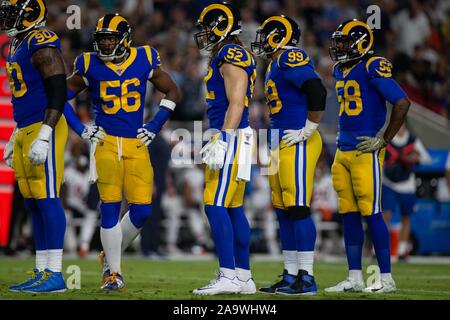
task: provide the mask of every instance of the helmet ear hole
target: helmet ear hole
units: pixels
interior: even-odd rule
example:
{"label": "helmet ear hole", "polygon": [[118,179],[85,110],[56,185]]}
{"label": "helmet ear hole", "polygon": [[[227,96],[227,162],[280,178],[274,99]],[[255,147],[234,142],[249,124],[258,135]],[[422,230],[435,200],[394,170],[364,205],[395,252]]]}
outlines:
{"label": "helmet ear hole", "polygon": [[281,39],[280,35],[276,34],[274,36],[273,34],[272,41],[274,43],[279,43]]}

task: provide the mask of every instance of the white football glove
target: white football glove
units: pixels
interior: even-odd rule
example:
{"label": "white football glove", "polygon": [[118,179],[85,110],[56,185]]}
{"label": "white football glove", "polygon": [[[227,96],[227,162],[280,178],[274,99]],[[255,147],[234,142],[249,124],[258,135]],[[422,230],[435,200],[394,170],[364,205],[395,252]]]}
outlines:
{"label": "white football glove", "polygon": [[311,121],[307,119],[304,128],[296,130],[292,129],[284,130],[284,134],[282,138],[283,141],[288,147],[306,140],[311,136],[318,127],[320,125],[317,123],[311,122]]}
{"label": "white football glove", "polygon": [[3,158],[5,163],[8,167],[12,168],[12,164],[14,145],[15,137],[16,133],[16,129],[15,129],[8,142],[5,147],[4,152]]}
{"label": "white football glove", "polygon": [[202,156],[202,161],[212,170],[219,170],[223,168],[225,160],[226,152],[228,148],[227,142],[221,140],[221,132],[217,135],[213,136],[209,142],[204,146],[200,152]]}
{"label": "white football glove", "polygon": [[85,126],[81,136],[82,139],[87,140],[93,143],[97,143],[105,138],[105,133],[102,127],[98,126]]}
{"label": "white football glove", "polygon": [[49,142],[53,129],[49,125],[43,124],[37,137],[35,141],[31,144],[28,156],[31,164],[34,165],[40,165],[44,164],[47,158],[48,153],[49,149]]}
{"label": "white football glove", "polygon": [[142,144],[146,146],[147,146],[152,142],[156,135],[156,134],[148,130],[144,127],[140,128],[139,128],[137,132],[138,132],[137,138],[140,139]]}

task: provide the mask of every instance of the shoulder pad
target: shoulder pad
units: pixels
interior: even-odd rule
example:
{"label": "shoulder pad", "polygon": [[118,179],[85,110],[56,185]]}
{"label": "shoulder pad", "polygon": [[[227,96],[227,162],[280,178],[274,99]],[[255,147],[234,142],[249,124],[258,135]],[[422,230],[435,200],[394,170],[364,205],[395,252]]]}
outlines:
{"label": "shoulder pad", "polygon": [[144,46],[140,48],[142,48],[145,50],[147,58],[150,64],[153,68],[156,68],[160,66],[161,64],[160,56],[158,51],[154,48],[150,46]]}
{"label": "shoulder pad", "polygon": [[388,78],[392,77],[392,70],[393,66],[392,65],[388,60],[383,57],[375,56],[377,57],[371,57],[366,63],[366,70],[371,78],[379,78],[381,77]]}
{"label": "shoulder pad", "polygon": [[279,68],[292,68],[301,66],[306,65],[310,62],[310,58],[309,57],[303,50],[295,48],[291,49],[289,49],[285,51],[280,55],[278,57],[277,64]]}
{"label": "shoulder pad", "polygon": [[75,60],[74,65],[74,72],[78,72],[80,75],[84,76],[88,71],[91,64],[91,61],[92,53],[88,52],[80,54]]}
{"label": "shoulder pad", "polygon": [[242,46],[234,44],[228,44],[223,47],[218,53],[219,60],[241,67],[248,67],[253,64],[253,60],[251,54],[246,50]]}
{"label": "shoulder pad", "polygon": [[53,32],[45,28],[43,29],[36,30],[31,32],[28,39],[28,48],[33,52],[41,48],[48,47],[53,47],[60,48],[60,41],[58,36]]}

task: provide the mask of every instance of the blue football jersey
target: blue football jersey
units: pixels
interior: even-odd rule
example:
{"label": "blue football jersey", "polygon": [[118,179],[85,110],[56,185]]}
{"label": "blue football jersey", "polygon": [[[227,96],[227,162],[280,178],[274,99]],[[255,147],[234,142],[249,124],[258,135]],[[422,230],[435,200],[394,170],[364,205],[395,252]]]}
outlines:
{"label": "blue football jersey", "polygon": [[103,127],[106,133],[110,135],[131,138],[135,138],[137,134],[137,130],[142,127],[143,122],[145,98],[147,90],[147,82],[151,77],[155,69],[161,65],[159,54],[155,49],[149,46],[143,46],[143,47],[131,48],[129,57],[122,64],[118,65],[109,62],[105,63],[97,57],[96,52],[85,53],[77,57],[75,61],[75,71],[84,78],[93,101],[96,125]]}
{"label": "blue football jersey", "polygon": [[347,69],[341,68],[339,64],[334,65],[333,74],[336,80],[336,90],[340,107],[339,116],[338,149],[345,151],[355,150],[358,143],[361,143],[355,138],[359,136],[375,136],[383,126],[386,120],[386,101],[394,104],[399,100],[407,96],[400,87],[392,78],[392,65],[389,61],[382,57],[372,57],[368,59],[360,61],[355,65]]}
{"label": "blue football jersey", "polygon": [[281,54],[268,67],[265,78],[265,94],[270,113],[270,129],[300,129],[304,127],[307,116],[307,103],[306,96],[300,89],[305,81],[316,78],[319,78],[310,59],[303,50],[297,48],[293,48],[285,51]]}
{"label": "blue football jersey", "polygon": [[248,115],[248,106],[254,90],[254,85],[256,77],[256,68],[254,60],[250,53],[241,46],[234,44],[228,44],[221,48],[211,62],[208,68],[208,72],[204,79],[206,87],[206,99],[208,106],[207,113],[211,128],[221,130],[222,128],[229,103],[226,94],[224,80],[220,72],[220,67],[225,63],[230,63],[244,69],[248,75],[248,80],[247,95],[245,99],[245,108],[238,128],[244,128],[249,126]]}
{"label": "blue football jersey", "polygon": [[44,120],[45,112],[48,102],[43,80],[39,71],[35,66],[33,66],[31,60],[34,53],[41,48],[52,47],[60,49],[60,42],[58,36],[48,29],[42,28],[31,32],[21,41],[16,40],[11,44],[6,63],[10,84],[12,96],[13,114],[18,127],[22,128],[27,126]]}

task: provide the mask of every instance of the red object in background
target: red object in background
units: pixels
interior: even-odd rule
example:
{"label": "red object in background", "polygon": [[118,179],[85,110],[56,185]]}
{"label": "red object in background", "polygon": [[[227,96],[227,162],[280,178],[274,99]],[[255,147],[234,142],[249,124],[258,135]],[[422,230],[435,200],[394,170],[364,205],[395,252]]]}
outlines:
{"label": "red object in background", "polygon": [[5,68],[6,66],[6,62],[7,56],[10,40],[5,34],[0,34],[0,68]]}
{"label": "red object in background", "polygon": [[13,195],[13,186],[2,186],[0,189],[0,247],[4,247],[8,244],[10,227],[11,214]]}
{"label": "red object in background", "polygon": [[0,140],[7,141],[5,142],[9,141],[10,138],[13,132],[15,127],[15,123],[12,121],[7,121],[3,122],[0,118]]}
{"label": "red object in background", "polygon": [[3,105],[11,105],[11,98],[10,85],[6,70],[6,68],[2,67],[0,67],[0,107],[3,108]]}
{"label": "red object in background", "polygon": [[[9,139],[15,124],[12,120],[13,115],[11,101],[11,96],[8,77],[6,70],[6,62],[10,39],[5,34],[0,34],[0,140],[3,140],[0,149],[0,156],[3,158],[4,145]],[[0,247],[7,246],[9,239],[11,214],[14,188],[14,174],[12,170],[4,165],[2,160],[0,167]]]}

